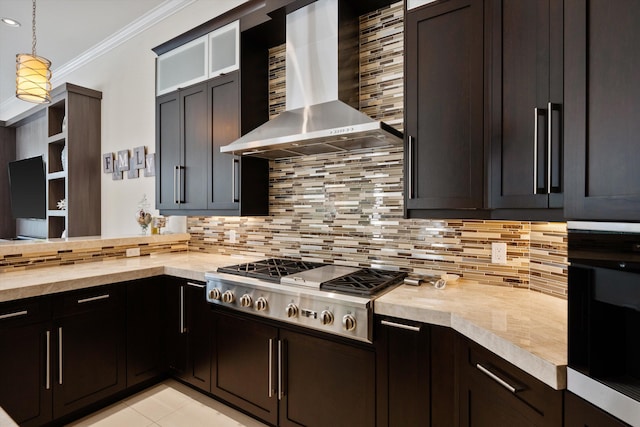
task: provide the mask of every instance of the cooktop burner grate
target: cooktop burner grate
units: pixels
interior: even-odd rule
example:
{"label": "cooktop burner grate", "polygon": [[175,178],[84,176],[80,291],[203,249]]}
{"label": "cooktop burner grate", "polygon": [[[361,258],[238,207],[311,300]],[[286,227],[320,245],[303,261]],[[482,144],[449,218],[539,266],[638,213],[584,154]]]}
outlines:
{"label": "cooktop burner grate", "polygon": [[330,291],[334,291],[342,293],[362,295],[370,296],[390,286],[400,283],[408,273],[403,272],[379,270],[369,268],[365,268],[353,273],[325,282],[320,285],[320,289]]}
{"label": "cooktop burner grate", "polygon": [[272,282],[279,283],[281,277],[309,270],[315,268],[324,266],[326,264],[296,260],[274,258],[253,262],[217,268],[218,272],[243,276],[257,278]]}

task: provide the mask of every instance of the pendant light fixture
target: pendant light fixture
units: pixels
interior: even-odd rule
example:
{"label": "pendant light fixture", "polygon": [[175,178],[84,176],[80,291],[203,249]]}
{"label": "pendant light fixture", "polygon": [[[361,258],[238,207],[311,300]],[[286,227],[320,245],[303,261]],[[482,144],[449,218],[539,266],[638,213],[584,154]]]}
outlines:
{"label": "pendant light fixture", "polygon": [[36,55],[36,0],[32,0],[32,54],[16,54],[16,96],[20,99],[30,102],[37,103],[47,103],[51,102],[50,92],[51,90],[51,72],[50,70],[51,62],[44,58]]}

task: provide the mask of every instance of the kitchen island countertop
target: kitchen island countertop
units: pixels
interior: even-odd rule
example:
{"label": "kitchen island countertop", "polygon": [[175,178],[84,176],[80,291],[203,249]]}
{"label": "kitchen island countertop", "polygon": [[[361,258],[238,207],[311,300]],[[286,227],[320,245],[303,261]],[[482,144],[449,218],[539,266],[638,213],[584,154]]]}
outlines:
{"label": "kitchen island countertop", "polygon": [[[565,300],[528,290],[479,284],[461,279],[439,291],[429,285],[415,286],[402,285],[374,300],[374,310],[376,314],[450,327],[488,349],[554,388],[563,389],[566,385],[567,335],[567,304]],[[204,281],[204,273],[222,266],[258,260],[265,257],[257,255],[253,257],[185,252],[180,252],[50,267],[0,273],[0,302],[15,300],[161,275],[165,274],[190,280]]]}
{"label": "kitchen island countertop", "polygon": [[479,284],[471,281],[461,280],[447,284],[447,288],[439,290],[426,283],[418,287],[403,285],[375,300],[375,314],[450,327],[555,389],[566,389],[567,341],[567,300],[524,289]]}

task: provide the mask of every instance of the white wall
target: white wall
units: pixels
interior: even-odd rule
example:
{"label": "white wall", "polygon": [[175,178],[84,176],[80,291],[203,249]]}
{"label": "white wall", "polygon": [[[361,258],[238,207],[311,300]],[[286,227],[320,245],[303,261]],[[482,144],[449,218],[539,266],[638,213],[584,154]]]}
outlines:
{"label": "white wall", "polygon": [[[192,4],[74,72],[66,80],[71,83],[102,91],[102,153],[109,153],[144,145],[150,153],[155,151],[155,55],[151,49],[205,22],[242,3],[247,0],[198,0]],[[141,233],[135,219],[138,203],[146,193],[151,208],[155,208],[155,178],[145,177],[129,180],[113,181],[110,174],[102,174],[102,236],[121,236]],[[187,222],[182,218],[171,218],[169,222],[171,227],[181,228]]]}

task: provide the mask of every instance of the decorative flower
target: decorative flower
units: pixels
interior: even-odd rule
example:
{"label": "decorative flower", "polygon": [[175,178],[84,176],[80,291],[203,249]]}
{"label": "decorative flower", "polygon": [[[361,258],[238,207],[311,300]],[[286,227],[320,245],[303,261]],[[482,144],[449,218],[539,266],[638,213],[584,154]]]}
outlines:
{"label": "decorative flower", "polygon": [[66,210],[67,206],[66,199],[63,199],[57,202],[57,208],[60,210]]}

